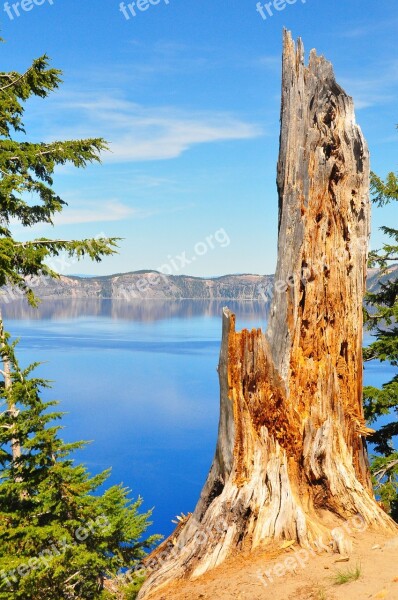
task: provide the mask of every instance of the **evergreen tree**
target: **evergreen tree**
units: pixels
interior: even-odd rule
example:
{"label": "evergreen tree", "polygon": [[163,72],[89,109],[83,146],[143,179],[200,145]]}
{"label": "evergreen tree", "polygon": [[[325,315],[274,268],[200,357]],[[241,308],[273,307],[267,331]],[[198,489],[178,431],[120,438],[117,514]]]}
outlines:
{"label": "evergreen tree", "polygon": [[[398,260],[398,229],[385,226],[381,229],[390,240],[381,249],[370,254],[370,266],[378,266],[380,270],[379,290],[368,293],[366,298],[365,323],[376,338],[364,351],[365,361],[375,360],[388,361],[393,367],[398,367],[398,269],[395,264]],[[369,440],[375,447],[378,456],[373,457],[372,469],[376,492],[389,512],[398,521],[398,451],[393,438],[398,435],[398,373],[392,379],[384,384],[381,389],[370,386],[364,389],[365,414],[370,423],[383,415],[392,415],[392,421],[378,430]],[[372,172],[371,185],[375,203],[379,206],[398,201],[398,175],[390,172],[385,181]]]}
{"label": "evergreen tree", "polygon": [[19,221],[23,226],[29,227],[38,223],[52,224],[54,215],[62,211],[66,204],[53,189],[53,175],[56,167],[70,163],[79,168],[100,160],[100,152],[108,147],[102,138],[41,143],[32,143],[15,139],[25,133],[23,121],[24,102],[32,96],[45,97],[59,86],[61,71],[49,67],[49,60],[45,55],[34,61],[25,73],[9,72],[0,72],[0,287],[8,284],[19,287],[27,295],[30,302],[35,305],[36,300],[29,278],[33,276],[58,276],[45,261],[63,252],[78,258],[88,256],[97,262],[102,256],[114,253],[117,240],[112,238],[78,240],[51,240],[42,238],[29,242],[21,242],[14,239],[10,229],[10,219]]}
{"label": "evergreen tree", "polygon": [[[150,512],[140,514],[141,498],[134,502],[129,499],[129,490],[121,486],[112,487],[100,495],[94,494],[107,478],[108,471],[91,478],[84,466],[74,464],[71,454],[83,446],[82,442],[67,444],[59,437],[60,426],[53,424],[63,414],[50,411],[54,403],[44,403],[40,397],[40,390],[49,383],[30,376],[36,365],[22,370],[15,356],[15,344],[10,344],[0,316],[0,351],[3,362],[3,381],[0,385],[0,400],[3,404],[0,416],[0,599],[15,600],[95,599],[106,597],[106,582],[123,568],[131,566],[141,559],[156,540],[156,535],[144,540],[143,535],[149,524]],[[39,223],[52,224],[54,216],[65,208],[66,204],[53,189],[53,177],[56,167],[70,163],[79,168],[100,160],[100,152],[108,147],[102,138],[38,143],[20,141],[25,132],[23,123],[24,103],[33,96],[44,98],[59,86],[61,71],[49,67],[48,56],[41,56],[24,73],[0,72],[0,286],[9,285],[20,289],[34,306],[38,300],[34,293],[34,278],[42,276],[58,277],[48,263],[49,259],[62,253],[79,258],[87,256],[96,261],[116,251],[117,238],[66,240],[40,238],[30,242],[14,240],[10,226],[12,220],[28,228]]]}
{"label": "evergreen tree", "polygon": [[[107,578],[114,578],[122,568],[135,566],[145,555],[145,551],[155,543],[158,535],[143,539],[143,535],[148,526],[151,512],[140,514],[141,498],[134,502],[128,499],[129,490],[121,486],[113,486],[98,497],[93,493],[108,479],[108,470],[91,478],[84,466],[75,464],[69,455],[84,446],[83,442],[65,443],[59,436],[60,426],[54,423],[62,417],[61,413],[49,411],[56,402],[42,402],[40,390],[48,386],[48,382],[30,376],[37,364],[22,370],[15,356],[15,344],[9,344],[7,335],[2,334],[2,359],[9,367],[10,385],[3,384],[0,389],[0,396],[3,406],[0,418],[0,599],[31,600],[91,599],[104,598],[104,585]],[[17,457],[12,450],[17,440],[19,449]]]}

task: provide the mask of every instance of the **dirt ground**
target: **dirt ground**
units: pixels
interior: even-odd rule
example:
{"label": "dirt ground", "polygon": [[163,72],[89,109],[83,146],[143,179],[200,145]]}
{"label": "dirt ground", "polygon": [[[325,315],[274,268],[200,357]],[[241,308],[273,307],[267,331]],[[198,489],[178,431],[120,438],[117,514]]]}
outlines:
{"label": "dirt ground", "polygon": [[[354,600],[377,599],[398,600],[398,537],[388,538],[367,531],[362,533],[357,533],[353,539],[353,550],[349,558],[327,553],[317,554],[304,551],[293,545],[287,548],[282,545],[273,552],[258,551],[250,556],[239,556],[232,558],[212,571],[192,582],[183,581],[150,596],[148,600],[282,600],[290,599],[305,600]],[[338,571],[344,575],[357,570],[358,579],[344,583],[337,584]]]}

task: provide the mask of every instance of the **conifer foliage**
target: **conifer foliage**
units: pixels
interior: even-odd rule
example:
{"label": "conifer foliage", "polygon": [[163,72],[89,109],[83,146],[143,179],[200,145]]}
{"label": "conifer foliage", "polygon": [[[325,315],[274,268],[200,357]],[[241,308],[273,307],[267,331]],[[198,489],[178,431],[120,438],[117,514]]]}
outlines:
{"label": "conifer foliage", "polygon": [[52,224],[54,215],[62,211],[67,204],[53,189],[53,178],[55,167],[69,163],[79,168],[100,160],[100,152],[108,147],[102,138],[41,143],[33,143],[18,140],[25,132],[23,120],[24,102],[33,96],[45,97],[59,86],[61,71],[49,67],[49,59],[45,55],[33,62],[24,74],[14,72],[0,73],[0,286],[10,284],[20,287],[27,295],[32,304],[36,301],[32,288],[29,284],[29,277],[41,275],[50,276],[58,275],[45,263],[47,259],[65,252],[70,256],[82,257],[87,256],[98,262],[102,256],[113,254],[117,243],[115,238],[104,238],[80,240],[53,240],[42,238],[29,242],[19,242],[12,237],[9,221],[14,220],[27,227],[40,223]]}
{"label": "conifer foliage", "polygon": [[101,495],[94,494],[109,476],[109,470],[91,478],[83,464],[75,464],[69,455],[84,446],[84,442],[66,443],[59,436],[61,426],[55,422],[63,416],[58,412],[50,412],[55,402],[43,402],[40,396],[41,389],[48,386],[48,382],[31,376],[36,364],[22,370],[15,355],[15,344],[10,345],[7,334],[3,334],[2,357],[9,369],[10,385],[2,383],[0,397],[3,404],[0,419],[0,599],[29,599],[47,600],[104,598],[105,579],[115,577],[122,568],[135,566],[145,555],[145,551],[157,541],[157,535],[143,540],[143,535],[149,524],[150,512],[139,514],[142,499],[132,502],[129,498],[129,490],[121,486],[113,486]]}
{"label": "conifer foliage", "polygon": [[[0,351],[2,362],[0,392],[0,600],[33,600],[92,599],[107,598],[107,583],[126,568],[136,565],[157,540],[158,536],[145,537],[151,512],[140,513],[142,498],[132,502],[129,490],[121,485],[99,492],[109,474],[108,470],[91,478],[84,465],[74,463],[72,455],[84,446],[84,442],[66,443],[61,439],[59,422],[63,413],[53,411],[54,402],[44,402],[40,395],[49,382],[32,375],[38,363],[25,368],[21,367],[15,353],[16,346],[5,332],[0,314]],[[17,241],[12,234],[12,223],[17,222],[28,228],[38,223],[52,224],[54,216],[65,208],[66,204],[53,189],[53,177],[56,167],[70,163],[76,167],[84,167],[91,163],[100,161],[100,152],[108,147],[102,138],[41,143],[20,141],[25,132],[23,123],[24,103],[33,96],[44,98],[60,85],[60,71],[49,67],[48,57],[43,56],[33,62],[25,73],[0,72],[0,286],[9,285],[21,289],[32,306],[38,301],[34,293],[33,278],[40,276],[57,277],[56,273],[48,266],[48,259],[62,253],[79,258],[87,256],[96,261],[116,251],[118,238],[105,238],[80,240],[38,239],[29,242]],[[121,598],[134,598],[139,582],[133,581],[129,595],[122,593]]]}
{"label": "conifer foliage", "polygon": [[[376,266],[381,269],[380,273],[379,290],[368,293],[366,299],[365,322],[375,339],[364,351],[365,361],[376,360],[389,363],[398,368],[398,265],[398,229],[385,226],[381,229],[388,238],[382,249],[372,252],[370,256],[370,266]],[[393,438],[398,435],[398,374],[379,389],[370,385],[364,389],[365,413],[370,424],[383,415],[390,415],[391,421],[380,428],[369,440],[373,444],[378,455],[373,458],[372,469],[376,492],[389,512],[398,521],[398,450]],[[398,175],[390,172],[385,181],[372,172],[371,184],[375,204],[381,206],[398,201]]]}

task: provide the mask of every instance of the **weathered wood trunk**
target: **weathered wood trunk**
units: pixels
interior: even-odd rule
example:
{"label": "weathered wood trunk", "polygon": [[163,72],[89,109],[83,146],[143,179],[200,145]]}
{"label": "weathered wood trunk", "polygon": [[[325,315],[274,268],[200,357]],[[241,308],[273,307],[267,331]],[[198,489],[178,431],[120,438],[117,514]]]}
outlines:
{"label": "weathered wood trunk", "polygon": [[[1,310],[0,309],[0,346],[1,360],[3,364],[3,369],[0,371],[4,381],[4,389],[8,392],[12,386],[11,369],[10,360],[5,350],[6,344],[6,340],[2,315]],[[12,439],[11,445],[13,460],[17,460],[21,455],[21,445],[19,439]],[[18,415],[18,411],[14,403],[10,402],[7,407],[8,412],[11,417],[15,417]]]}
{"label": "weathered wood trunk", "polygon": [[224,309],[222,344],[219,367],[221,394],[221,412],[217,450],[211,470],[195,511],[159,549],[152,557],[152,571],[140,595],[144,597],[174,579],[197,576],[219,564],[236,549],[249,550],[273,540],[295,540],[303,546],[316,545],[321,537],[323,546],[346,552],[350,542],[331,530],[351,517],[359,515],[368,526],[394,531],[395,525],[374,501],[364,438],[367,433],[362,406],[362,300],[364,296],[370,216],[369,191],[369,155],[367,145],[355,120],[352,100],[335,81],[332,65],[312,51],[306,67],[301,39],[296,46],[286,31],[284,37],[280,152],[278,167],[279,217],[278,259],[275,290],[267,334],[259,330],[236,332],[234,315]]}

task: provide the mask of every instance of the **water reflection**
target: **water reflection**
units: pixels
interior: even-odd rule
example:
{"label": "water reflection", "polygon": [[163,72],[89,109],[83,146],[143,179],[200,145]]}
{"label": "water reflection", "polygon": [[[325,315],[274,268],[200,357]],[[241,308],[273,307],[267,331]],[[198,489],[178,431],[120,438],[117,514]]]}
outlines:
{"label": "water reflection", "polygon": [[[217,435],[219,415],[219,384],[216,370],[221,338],[221,314],[225,301],[127,301],[92,299],[60,299],[43,301],[38,310],[30,308],[25,302],[15,302],[3,306],[3,314],[13,338],[20,337],[18,355],[24,367],[34,361],[42,361],[37,375],[54,382],[53,388],[42,391],[44,400],[61,399],[60,409],[65,411],[62,436],[68,442],[84,439],[94,440],[75,458],[86,463],[91,473],[97,473],[112,466],[110,484],[122,483],[145,498],[145,509],[155,506],[153,533],[170,534],[174,527],[171,521],[176,515],[193,511],[213,458]],[[265,326],[267,312],[264,303],[230,301],[227,306],[236,313],[238,328]],[[391,378],[392,367],[367,363],[365,373],[367,385],[379,385]]]}
{"label": "water reflection", "polygon": [[198,317],[221,317],[223,307],[227,305],[237,316],[241,321],[257,321],[259,325],[266,319],[268,311],[268,305],[257,301],[239,301],[179,300],[175,301],[165,300],[152,300],[127,302],[123,300],[101,299],[75,299],[43,300],[37,309],[29,306],[26,301],[21,300],[2,305],[2,314],[5,319],[14,320],[62,320],[86,317],[105,317],[109,319],[145,322],[151,322],[174,319],[188,319]]}
{"label": "water reflection", "polygon": [[[213,458],[219,418],[219,386],[217,370],[221,337],[221,313],[226,301],[126,301],[94,299],[64,299],[43,301],[37,310],[21,301],[2,306],[7,329],[20,340],[18,355],[23,366],[41,360],[38,375],[53,382],[53,388],[42,391],[44,400],[61,399],[60,409],[66,413],[63,418],[63,437],[68,443],[82,438],[94,441],[75,457],[84,461],[93,475],[112,466],[110,484],[122,483],[145,498],[145,510],[155,506],[153,533],[170,534],[174,527],[171,521],[177,513],[193,511]],[[266,313],[263,303],[228,301],[228,307],[236,313],[239,328],[264,326]]]}

